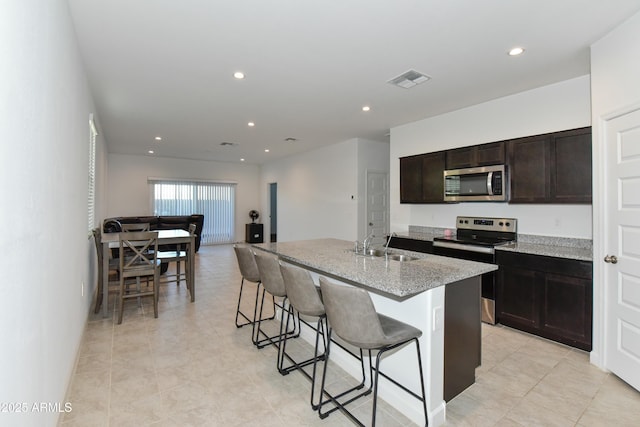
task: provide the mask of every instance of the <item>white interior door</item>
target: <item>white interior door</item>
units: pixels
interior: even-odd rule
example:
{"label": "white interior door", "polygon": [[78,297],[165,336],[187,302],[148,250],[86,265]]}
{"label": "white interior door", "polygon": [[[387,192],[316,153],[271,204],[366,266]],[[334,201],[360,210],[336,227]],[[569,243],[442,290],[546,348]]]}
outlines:
{"label": "white interior door", "polygon": [[640,108],[608,120],[604,125],[607,158],[606,165],[606,231],[605,248],[608,252],[595,262],[608,262],[605,268],[605,291],[606,295],[605,318],[605,367],[640,391]]}
{"label": "white interior door", "polygon": [[389,221],[388,217],[389,213],[389,206],[388,201],[389,197],[388,178],[388,173],[382,172],[367,171],[366,202],[366,235],[373,233],[375,237],[372,241],[376,244],[385,244],[385,236],[389,230]]}

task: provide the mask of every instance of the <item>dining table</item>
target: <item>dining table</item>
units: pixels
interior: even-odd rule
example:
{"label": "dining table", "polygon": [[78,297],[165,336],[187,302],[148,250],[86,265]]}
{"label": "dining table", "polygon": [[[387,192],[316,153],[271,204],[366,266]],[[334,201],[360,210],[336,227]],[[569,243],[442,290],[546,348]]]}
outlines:
{"label": "dining table", "polygon": [[[158,233],[158,245],[186,245],[188,269],[187,270],[187,287],[190,294],[191,302],[195,302],[195,276],[194,272],[195,268],[195,234],[191,234],[187,231],[182,229],[163,229],[159,230],[151,230]],[[113,233],[102,233],[101,238],[101,243],[103,246],[103,270],[102,289],[103,295],[102,302],[103,316],[108,318],[109,312],[108,307],[109,259],[110,249],[119,248],[120,232]]]}

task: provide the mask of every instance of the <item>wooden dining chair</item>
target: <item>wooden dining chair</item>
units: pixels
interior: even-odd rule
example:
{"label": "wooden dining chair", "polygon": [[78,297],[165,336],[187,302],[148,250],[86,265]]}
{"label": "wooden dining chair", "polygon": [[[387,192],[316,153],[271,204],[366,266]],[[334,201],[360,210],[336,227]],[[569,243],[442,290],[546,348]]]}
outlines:
{"label": "wooden dining chair", "polygon": [[[179,287],[180,281],[184,279],[188,289],[189,285],[188,280],[189,274],[188,251],[185,245],[176,245],[175,250],[164,251],[162,250],[158,252],[158,258],[162,263],[176,262],[176,274],[169,274],[165,275],[166,279],[166,283],[175,281]],[[196,228],[196,224],[193,223],[189,225],[189,234],[195,235]],[[184,262],[185,266],[184,273],[181,272],[181,262]]]}
{"label": "wooden dining chair", "polygon": [[[118,324],[122,323],[125,299],[138,298],[149,296],[153,296],[154,317],[158,318],[158,306],[160,262],[157,258],[158,250],[158,232],[128,232],[119,234],[119,271],[120,279]],[[142,289],[141,282],[142,278],[153,280],[153,286],[146,286]],[[131,279],[135,279],[135,289],[132,289]]]}
{"label": "wooden dining chair", "polygon": [[[103,297],[103,257],[105,256],[101,240],[101,231],[99,227],[92,230],[97,256],[97,291],[94,313],[99,313]],[[107,286],[112,283],[115,284],[119,283],[118,274],[118,264],[119,262],[117,258],[109,258],[109,279]],[[109,257],[109,254],[105,255]]]}
{"label": "wooden dining chair", "polygon": [[123,232],[135,232],[139,231],[143,232],[150,231],[150,223],[130,223],[128,224],[121,224],[122,233]]}

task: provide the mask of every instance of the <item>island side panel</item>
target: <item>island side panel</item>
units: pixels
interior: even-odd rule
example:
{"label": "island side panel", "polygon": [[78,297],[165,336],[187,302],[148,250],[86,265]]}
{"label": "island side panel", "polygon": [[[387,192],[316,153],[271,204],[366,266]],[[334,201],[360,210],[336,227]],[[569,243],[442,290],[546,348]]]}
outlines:
{"label": "island side panel", "polygon": [[475,382],[475,370],[481,363],[481,278],[478,276],[445,285],[444,339],[444,399],[448,402]]}

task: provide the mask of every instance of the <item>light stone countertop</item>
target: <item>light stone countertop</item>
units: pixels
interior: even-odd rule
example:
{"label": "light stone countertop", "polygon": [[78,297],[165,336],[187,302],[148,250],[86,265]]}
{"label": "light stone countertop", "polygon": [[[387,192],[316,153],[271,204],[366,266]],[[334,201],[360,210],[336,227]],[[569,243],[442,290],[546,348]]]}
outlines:
{"label": "light stone countertop", "polygon": [[[591,239],[570,238],[549,236],[518,234],[518,241],[511,244],[496,246],[495,249],[499,250],[545,256],[555,257],[583,261],[592,261],[593,255]],[[445,228],[437,228],[417,226],[409,226],[409,231],[395,233],[400,237],[417,240],[432,241],[436,237],[441,237],[444,233]],[[452,230],[454,234],[456,230]]]}
{"label": "light stone countertop", "polygon": [[396,300],[403,300],[427,290],[496,270],[498,265],[482,263],[396,249],[389,249],[389,254],[406,254],[420,258],[412,261],[401,262],[378,257],[366,256],[353,253],[354,242],[335,239],[318,239],[301,241],[255,244],[251,246],[278,255],[281,259],[327,276],[358,286],[366,288],[371,291]]}
{"label": "light stone countertop", "polygon": [[580,261],[592,261],[592,251],[593,250],[579,247],[555,245],[551,244],[531,243],[518,241],[514,243],[498,246],[496,247],[496,251],[506,251],[529,254],[554,257],[577,260]]}

